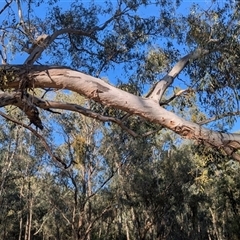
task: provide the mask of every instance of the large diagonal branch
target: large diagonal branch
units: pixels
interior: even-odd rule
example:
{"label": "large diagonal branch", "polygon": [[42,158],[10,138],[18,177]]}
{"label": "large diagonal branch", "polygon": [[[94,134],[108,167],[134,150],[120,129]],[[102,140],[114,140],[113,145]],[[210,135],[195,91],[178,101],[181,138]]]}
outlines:
{"label": "large diagonal branch", "polygon": [[[217,148],[222,148],[229,155],[240,161],[240,157],[234,152],[240,148],[240,134],[228,134],[210,130],[199,125],[186,120],[167,110],[162,107],[156,102],[151,99],[140,97],[124,91],[113,86],[100,79],[69,69],[71,68],[42,66],[32,66],[28,71],[29,86],[44,88],[67,89],[78,93],[103,104],[109,106],[128,112],[128,113],[138,115],[147,120],[161,125],[186,138],[194,140],[198,142],[210,145]],[[1,87],[3,88],[11,88],[18,87],[20,79],[17,81],[11,81]],[[14,67],[21,72],[25,66]],[[17,74],[16,69],[14,74]]]}
{"label": "large diagonal branch", "polygon": [[148,93],[146,97],[155,101],[155,102],[159,102],[161,99],[167,88],[172,84],[174,80],[189,63],[200,58],[201,57],[208,54],[209,52],[209,50],[200,49],[196,49],[196,50],[188,54],[179,60],[176,65],[172,68],[170,72],[161,79],[153,88],[150,93]]}

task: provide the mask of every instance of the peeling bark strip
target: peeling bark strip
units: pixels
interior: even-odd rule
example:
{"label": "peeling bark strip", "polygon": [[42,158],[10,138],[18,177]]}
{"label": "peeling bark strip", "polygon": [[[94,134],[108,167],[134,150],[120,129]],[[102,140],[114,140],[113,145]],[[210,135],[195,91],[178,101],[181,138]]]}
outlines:
{"label": "peeling bark strip", "polygon": [[[22,77],[17,72],[21,73],[25,70],[29,77],[29,79],[34,79],[29,84],[35,87],[48,88],[53,88],[57,89],[62,88],[70,90],[78,93],[103,104],[123,110],[129,113],[138,115],[152,122],[157,123],[171,130],[185,138],[192,139],[198,142],[213,146],[214,147],[221,148],[229,155],[240,161],[240,156],[234,152],[240,148],[240,134],[228,134],[210,130],[199,125],[198,124],[187,121],[162,107],[156,102],[152,100],[134,95],[117,88],[100,79],[64,67],[46,66],[34,66],[26,70],[26,65],[19,65],[14,66],[16,77],[16,81],[12,81],[0,86],[4,89],[18,87]],[[0,94],[0,107],[10,104],[17,105],[12,98],[11,102],[6,94]],[[63,109],[72,110],[72,106],[65,105]],[[41,107],[40,103],[37,107]]]}

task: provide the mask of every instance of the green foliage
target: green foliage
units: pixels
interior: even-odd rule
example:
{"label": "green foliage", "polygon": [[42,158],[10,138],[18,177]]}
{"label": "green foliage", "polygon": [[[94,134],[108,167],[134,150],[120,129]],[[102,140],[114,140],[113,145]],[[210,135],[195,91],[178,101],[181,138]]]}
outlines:
{"label": "green foliage", "polygon": [[6,71],[5,68],[1,67],[0,68],[0,89],[3,90],[4,90],[4,88],[7,84],[7,83],[15,80],[16,78],[14,71]]}
{"label": "green foliage", "polygon": [[167,54],[165,53],[160,49],[153,49],[149,51],[148,55],[146,60],[145,71],[150,71],[155,74],[164,72],[164,71],[168,65],[169,60],[168,59]]}
{"label": "green foliage", "polygon": [[[192,142],[185,142],[167,131],[160,131],[161,127],[135,116],[128,116],[123,111],[108,107],[67,92],[50,94],[47,99],[55,99],[90,107],[94,111],[105,116],[121,119],[125,127],[135,132],[139,136],[135,138],[114,124],[101,124],[78,114],[61,111],[59,115],[42,113],[46,125],[43,134],[51,149],[70,167],[65,169],[49,158],[39,140],[20,127],[1,121],[0,142],[0,239],[7,239],[102,239],[106,240],[117,239],[185,239],[238,239],[240,230],[240,196],[239,163],[234,162],[216,149],[209,147],[196,148]],[[2,40],[9,40],[5,50],[14,54],[21,50],[26,40],[31,42],[42,33],[51,34],[63,28],[71,28],[82,32],[82,34],[67,34],[63,37],[59,36],[48,49],[44,61],[53,64],[65,64],[95,76],[108,75],[107,70],[120,71],[124,80],[116,84],[120,89],[136,95],[142,95],[146,89],[146,84],[158,81],[183,54],[199,47],[209,50],[210,54],[190,64],[164,96],[161,105],[194,122],[200,123],[211,117],[219,118],[224,114],[239,110],[239,64],[240,60],[239,33],[239,13],[230,3],[214,4],[207,10],[194,3],[189,14],[177,12],[172,1],[159,1],[153,5],[157,12],[156,17],[146,10],[154,4],[148,0],[136,1],[120,0],[115,3],[108,1],[100,5],[93,1],[86,5],[83,1],[74,1],[67,9],[61,8],[57,2],[49,1],[49,10],[46,18],[41,19],[35,15],[33,9],[44,1],[35,2],[23,1],[29,12],[23,17],[29,21],[22,23],[12,9],[8,8],[9,14],[2,21]],[[231,127],[235,120],[234,116],[229,116],[214,126],[219,129]],[[0,85],[14,80],[14,74],[0,69]],[[9,114],[20,119],[24,117],[16,109],[5,108]],[[52,128],[58,129],[56,135],[52,135]],[[184,89],[189,89],[183,94],[177,94]],[[173,101],[167,101],[174,95]],[[176,7],[180,4],[177,0]]]}

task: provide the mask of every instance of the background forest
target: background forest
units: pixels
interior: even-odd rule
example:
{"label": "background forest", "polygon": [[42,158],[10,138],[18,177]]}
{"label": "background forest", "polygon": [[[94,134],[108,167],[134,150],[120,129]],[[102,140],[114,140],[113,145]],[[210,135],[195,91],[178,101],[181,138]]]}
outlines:
{"label": "background forest", "polygon": [[[178,137],[168,131],[146,137],[134,138],[124,131],[113,125],[107,127],[103,124],[85,117],[81,117],[76,113],[62,113],[60,118],[53,114],[47,121],[48,139],[56,142],[56,138],[49,130],[53,127],[58,128],[63,140],[59,145],[58,152],[66,162],[72,162],[71,168],[63,169],[57,162],[53,162],[35,136],[30,134],[23,128],[7,122],[1,121],[1,155],[0,202],[1,206],[0,223],[0,239],[83,239],[109,240],[116,239],[192,239],[239,239],[240,212],[240,194],[239,163],[223,156],[214,150],[206,148],[200,148],[188,141],[179,141]],[[148,131],[148,125],[141,127],[140,131]],[[76,96],[70,94],[67,98],[76,100]]]}
{"label": "background forest", "polygon": [[[2,21],[0,41],[2,65],[0,72],[1,101],[0,138],[0,240],[115,240],[240,240],[240,168],[238,158],[240,143],[225,132],[232,131],[238,120],[240,92],[239,81],[239,47],[240,17],[237,4],[210,1],[208,7],[193,4],[188,13],[174,10],[181,7],[181,1],[131,1],[125,0],[100,2],[91,0],[87,6],[81,1],[75,1],[66,9],[61,7],[58,1],[7,0],[0,8],[0,16]],[[61,65],[83,72],[112,84],[121,92],[125,91],[140,98],[129,98],[134,103],[124,109],[115,98],[113,104],[106,96],[109,89],[86,78],[86,83],[100,88],[91,92],[86,86],[64,90],[63,74],[57,72]],[[159,117],[154,123],[154,114],[148,116],[143,110],[135,110],[139,99],[150,102],[173,114],[167,119]],[[34,75],[31,71],[43,65],[55,66],[39,73],[39,89],[27,84],[31,77],[24,81],[18,79]],[[211,128],[222,141],[216,141],[197,133],[196,125]],[[162,84],[159,100],[148,99],[147,93],[156,82]],[[49,69],[58,74],[56,85],[49,84],[43,76]],[[176,129],[165,122],[182,122],[181,116],[185,118],[184,127]],[[29,55],[20,68],[10,65]],[[185,137],[186,130],[192,140],[180,139],[176,132]],[[38,7],[49,8],[45,17]],[[146,6],[159,9],[151,15]],[[37,37],[44,35],[43,44],[36,41]],[[79,75],[72,71],[69,80]],[[13,95],[16,101],[4,102]],[[51,103],[52,107],[46,107],[43,103]],[[169,81],[167,72],[173,73]],[[47,89],[46,84],[53,86]]]}

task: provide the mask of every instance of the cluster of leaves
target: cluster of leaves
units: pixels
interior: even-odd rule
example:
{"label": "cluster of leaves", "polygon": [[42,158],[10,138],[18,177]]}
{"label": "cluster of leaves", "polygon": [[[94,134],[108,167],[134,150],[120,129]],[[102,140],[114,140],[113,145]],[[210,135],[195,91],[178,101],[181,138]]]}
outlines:
{"label": "cluster of leaves", "polygon": [[189,30],[186,37],[188,43],[190,47],[199,47],[210,50],[210,54],[200,59],[189,67],[188,72],[191,81],[190,84],[198,95],[199,103],[204,109],[207,116],[216,116],[220,118],[227,113],[232,113],[224,120],[224,124],[229,124],[231,127],[235,119],[234,115],[239,111],[239,86],[238,88],[239,70],[238,64],[239,60],[239,28],[237,23],[239,22],[239,11],[234,10],[230,3],[227,3],[207,11],[203,11],[196,4],[193,8],[193,13],[186,17],[188,24]]}

